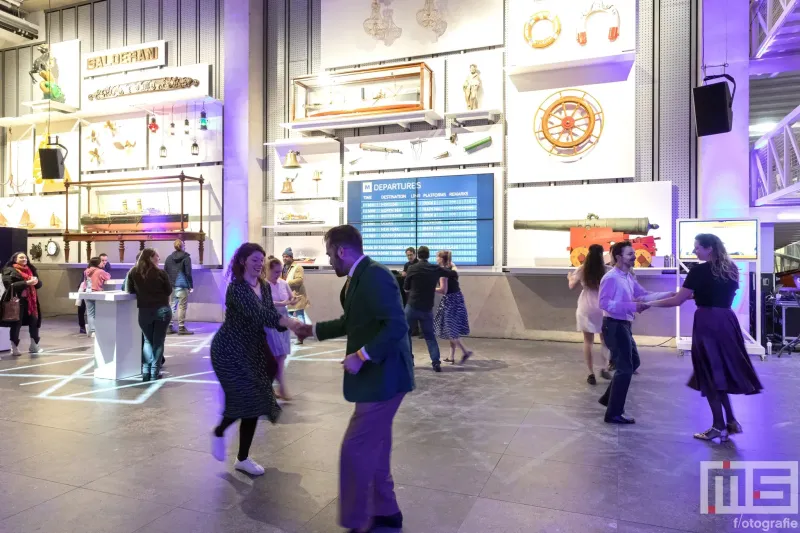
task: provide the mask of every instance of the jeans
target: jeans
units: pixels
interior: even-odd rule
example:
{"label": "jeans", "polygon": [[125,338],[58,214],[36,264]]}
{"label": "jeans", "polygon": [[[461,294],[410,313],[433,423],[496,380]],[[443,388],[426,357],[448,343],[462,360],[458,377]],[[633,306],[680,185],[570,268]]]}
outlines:
{"label": "jeans", "polygon": [[409,340],[411,343],[412,337],[411,328],[414,323],[418,321],[428,348],[432,363],[440,363],[440,352],[434,331],[434,316],[432,311],[422,311],[407,305],[405,309],[406,318],[409,325]]}
{"label": "jeans", "polygon": [[185,320],[188,303],[189,288],[174,287],[170,300],[172,316],[173,322],[177,320],[178,326],[180,328],[185,328]]}
{"label": "jeans", "polygon": [[611,362],[615,364],[616,371],[601,401],[607,400],[606,419],[623,414],[627,394],[633,373],[640,365],[640,360],[636,344],[632,335],[630,322],[604,317],[602,329],[604,341],[610,352]]}
{"label": "jeans", "polygon": [[[88,300],[84,300],[86,304],[86,315],[88,328],[86,332],[90,334],[96,331],[95,321],[96,317],[96,303],[94,300],[90,300],[86,299]],[[85,293],[92,293],[91,287],[87,286]]]}
{"label": "jeans", "polygon": [[144,341],[142,357],[142,376],[150,375],[153,378],[157,378],[160,370],[167,330],[170,324],[172,316],[171,309],[167,306],[159,308],[139,308],[138,321],[144,337]]}

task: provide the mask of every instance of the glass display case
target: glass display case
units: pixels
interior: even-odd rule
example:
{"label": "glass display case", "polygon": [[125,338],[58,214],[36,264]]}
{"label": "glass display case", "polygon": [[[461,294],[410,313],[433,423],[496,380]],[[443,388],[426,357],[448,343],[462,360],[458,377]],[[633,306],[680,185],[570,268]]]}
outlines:
{"label": "glass display case", "polygon": [[316,76],[307,76],[294,79],[292,89],[291,122],[299,122],[330,117],[344,117],[428,110],[433,109],[432,79],[433,73],[424,62],[328,73]]}

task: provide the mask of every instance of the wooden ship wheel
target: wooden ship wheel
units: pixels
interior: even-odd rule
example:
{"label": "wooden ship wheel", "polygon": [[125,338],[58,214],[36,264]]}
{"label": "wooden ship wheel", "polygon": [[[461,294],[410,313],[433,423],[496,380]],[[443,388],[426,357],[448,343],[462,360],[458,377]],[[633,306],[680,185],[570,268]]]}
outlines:
{"label": "wooden ship wheel", "polygon": [[540,146],[550,154],[570,160],[578,160],[590,152],[600,139],[605,121],[602,109],[598,101],[586,92],[578,89],[564,89],[548,97],[539,107],[534,117],[534,132]]}

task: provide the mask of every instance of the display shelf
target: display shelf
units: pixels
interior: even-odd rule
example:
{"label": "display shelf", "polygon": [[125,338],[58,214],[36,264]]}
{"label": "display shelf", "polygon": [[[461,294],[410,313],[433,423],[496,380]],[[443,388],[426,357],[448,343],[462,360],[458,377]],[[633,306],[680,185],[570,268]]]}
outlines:
{"label": "display shelf", "polygon": [[326,147],[331,149],[340,147],[340,141],[337,139],[332,139],[328,137],[304,137],[302,138],[294,138],[282,139],[271,142],[264,143],[265,146],[277,148],[280,147],[287,147],[289,148],[297,146],[315,146]]}
{"label": "display shelf", "polygon": [[336,227],[332,225],[318,224],[299,224],[295,225],[263,225],[262,228],[273,230],[279,233],[295,233],[327,230]]}
{"label": "display shelf", "polygon": [[312,120],[307,120],[302,122],[288,123],[281,124],[282,128],[303,133],[322,132],[329,135],[333,135],[337,129],[344,129],[391,125],[397,125],[406,130],[410,130],[410,125],[414,123],[427,123],[434,127],[438,122],[442,120],[442,116],[435,112],[427,110],[409,112],[378,114],[368,116],[346,117],[340,117]]}
{"label": "display shelf", "polygon": [[[511,267],[506,267],[506,271],[513,275],[565,275],[570,272],[574,271],[577,267],[572,266],[554,267],[529,267],[525,268]],[[639,277],[653,277],[670,275],[674,276],[677,271],[677,267],[650,267],[646,268],[637,268],[633,269],[633,273]]]}
{"label": "display shelf", "polygon": [[603,70],[613,66],[630,68],[635,61],[636,55],[635,51],[628,51],[618,54],[557,62],[509,66],[504,69],[514,85],[521,90],[529,90],[528,83],[532,82],[531,78],[539,78],[538,74],[545,72],[566,71],[575,69],[598,70]]}
{"label": "display shelf", "polygon": [[452,119],[456,124],[461,123],[466,121],[487,120],[491,123],[496,123],[503,112],[499,109],[479,109],[477,110],[468,110],[453,112],[449,112],[444,114],[445,119]]}
{"label": "display shelf", "polygon": [[177,99],[159,98],[157,94],[146,105],[142,104],[136,105],[117,103],[113,104],[109,103],[101,106],[95,106],[87,110],[78,110],[71,113],[57,112],[53,111],[27,114],[16,117],[10,117],[0,118],[0,127],[31,126],[46,123],[60,123],[81,121],[86,122],[90,119],[101,119],[123,115],[134,114],[153,114],[156,107],[164,108],[173,106],[205,104],[209,106],[217,104],[222,106],[222,101],[211,97],[201,98]]}

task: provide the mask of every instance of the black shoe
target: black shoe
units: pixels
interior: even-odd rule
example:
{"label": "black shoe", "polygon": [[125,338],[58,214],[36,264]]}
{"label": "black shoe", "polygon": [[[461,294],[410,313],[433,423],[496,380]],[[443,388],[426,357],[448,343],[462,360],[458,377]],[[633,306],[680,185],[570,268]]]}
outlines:
{"label": "black shoe", "polygon": [[401,512],[399,512],[392,515],[386,516],[374,516],[372,520],[372,527],[375,528],[381,527],[383,528],[402,529],[403,523],[403,516]]}
{"label": "black shoe", "polygon": [[194,332],[189,330],[184,327],[181,327],[178,331],[178,335],[194,335]]}
{"label": "black shoe", "polygon": [[604,420],[606,423],[617,424],[634,424],[635,422],[634,417],[627,417],[624,415],[619,415],[611,417],[605,417]]}
{"label": "black shoe", "polygon": [[87,332],[85,328],[79,328],[79,334],[84,334],[84,336]]}
{"label": "black shoe", "polygon": [[176,334],[177,332],[177,330],[173,327],[171,325],[167,331],[168,336],[169,335]]}
{"label": "black shoe", "polygon": [[587,378],[587,383],[591,385],[595,385],[598,383],[594,374],[590,374]]}
{"label": "black shoe", "polygon": [[150,374],[143,374],[142,376],[142,380],[143,382],[147,382],[151,381],[151,377]]}
{"label": "black shoe", "polygon": [[610,373],[607,369],[602,369],[600,373],[602,378],[607,380],[611,380],[612,378],[611,374]]}
{"label": "black shoe", "polygon": [[432,363],[433,370],[436,372],[441,372],[441,363],[437,361]]}

